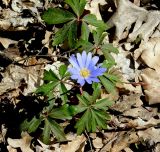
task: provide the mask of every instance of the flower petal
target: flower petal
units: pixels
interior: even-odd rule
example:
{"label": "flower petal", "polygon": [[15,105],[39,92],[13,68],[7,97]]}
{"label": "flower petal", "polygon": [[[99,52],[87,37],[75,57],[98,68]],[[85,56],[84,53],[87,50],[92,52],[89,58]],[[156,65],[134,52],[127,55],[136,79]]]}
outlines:
{"label": "flower petal", "polygon": [[86,83],[92,84],[92,82],[90,78],[88,78],[84,79],[88,82]]}
{"label": "flower petal", "polygon": [[74,79],[78,79],[79,77],[79,75],[72,75],[71,78]]}
{"label": "flower petal", "polygon": [[91,62],[92,56],[91,52],[89,52],[87,56],[85,67],[85,68],[89,68],[88,67]]}
{"label": "flower petal", "polygon": [[74,55],[71,55],[69,59],[69,61],[73,66],[74,67],[78,69],[80,69],[79,65],[78,64],[77,60]]}
{"label": "flower petal", "polygon": [[96,65],[99,59],[99,57],[98,56],[94,56],[92,59],[92,63],[95,65]]}
{"label": "flower petal", "polygon": [[84,67],[86,64],[87,55],[86,51],[83,51],[82,54],[82,59],[84,62]]}
{"label": "flower petal", "polygon": [[98,78],[94,77],[95,78],[89,78],[94,82],[100,82]]}
{"label": "flower petal", "polygon": [[78,74],[79,72],[79,70],[73,67],[74,68],[68,68],[68,71],[72,74]]}
{"label": "flower petal", "polygon": [[77,57],[78,63],[80,67],[80,68],[84,68],[84,62],[81,55],[79,54],[81,53],[77,53]]}
{"label": "flower petal", "polygon": [[77,82],[82,86],[85,84],[85,80],[83,78],[79,78]]}

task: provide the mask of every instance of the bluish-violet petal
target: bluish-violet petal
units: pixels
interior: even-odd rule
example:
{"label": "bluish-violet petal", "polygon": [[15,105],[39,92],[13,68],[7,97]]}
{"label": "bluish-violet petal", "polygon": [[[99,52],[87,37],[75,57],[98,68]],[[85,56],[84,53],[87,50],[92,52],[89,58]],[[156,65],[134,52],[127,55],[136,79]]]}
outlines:
{"label": "bluish-violet petal", "polygon": [[93,71],[95,70],[95,65],[92,64],[94,63],[90,63],[88,67],[87,68],[88,70],[92,72]]}
{"label": "bluish-violet petal", "polygon": [[99,59],[99,57],[98,56],[94,56],[92,59],[92,63],[95,65],[96,65]]}
{"label": "bluish-violet petal", "polygon": [[91,62],[92,57],[92,53],[90,51],[87,56],[85,67],[85,68],[89,68],[88,67]]}
{"label": "bluish-violet petal", "polygon": [[89,78],[94,82],[100,82],[98,78],[95,77],[91,77],[93,78]]}
{"label": "bluish-violet petal", "polygon": [[98,68],[96,69],[91,72],[91,76],[93,77],[97,77],[98,76],[103,75],[103,74],[106,70],[106,68]]}
{"label": "bluish-violet petal", "polygon": [[88,78],[84,79],[88,82],[86,83],[92,84],[92,82],[90,78]]}
{"label": "bluish-violet petal", "polygon": [[71,78],[74,79],[78,79],[79,77],[79,75],[72,75]]}
{"label": "bluish-violet petal", "polygon": [[84,68],[84,63],[85,65],[84,61],[85,62],[82,58],[81,54],[79,53],[77,53],[77,57],[78,63],[80,67],[80,68]]}
{"label": "bluish-violet petal", "polygon": [[85,84],[85,80],[83,78],[79,78],[77,82],[82,86]]}
{"label": "bluish-violet petal", "polygon": [[74,67],[78,69],[80,69],[79,65],[78,64],[77,60],[74,55],[71,55],[69,59],[69,61],[72,65]]}
{"label": "bluish-violet petal", "polygon": [[71,67],[73,68],[68,68],[68,71],[72,74],[79,74],[79,70],[77,68]]}
{"label": "bluish-violet petal", "polygon": [[82,58],[84,65],[85,66],[87,58],[87,54],[86,51],[83,51],[82,54]]}

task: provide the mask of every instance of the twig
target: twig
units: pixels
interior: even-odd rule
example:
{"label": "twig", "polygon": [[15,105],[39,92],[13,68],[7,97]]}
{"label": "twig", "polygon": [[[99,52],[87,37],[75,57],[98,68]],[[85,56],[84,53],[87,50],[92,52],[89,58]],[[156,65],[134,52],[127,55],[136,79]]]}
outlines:
{"label": "twig", "polygon": [[94,152],[93,149],[91,141],[89,136],[86,130],[85,129],[85,133],[88,139],[91,150],[91,152]]}

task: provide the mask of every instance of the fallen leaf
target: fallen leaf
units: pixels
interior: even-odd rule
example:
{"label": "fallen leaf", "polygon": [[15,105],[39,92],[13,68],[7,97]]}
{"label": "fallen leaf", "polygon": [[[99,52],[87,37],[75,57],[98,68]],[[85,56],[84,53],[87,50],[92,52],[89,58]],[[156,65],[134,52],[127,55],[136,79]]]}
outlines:
{"label": "fallen leaf", "polygon": [[69,143],[65,145],[61,145],[62,149],[62,152],[74,152],[80,149],[83,149],[84,145],[85,145],[86,137],[83,135],[79,136],[78,135],[75,139],[70,142],[67,142]]}
{"label": "fallen leaf", "polygon": [[32,138],[33,137],[29,136],[29,134],[25,132],[22,132],[21,136],[23,137],[20,139],[14,139],[8,138],[7,141],[10,146],[14,148],[19,148],[23,151],[21,152],[33,152],[33,151],[30,147],[31,142]]}
{"label": "fallen leaf", "polygon": [[[109,20],[107,23],[111,26],[111,27],[116,26],[116,35],[118,39],[119,40],[124,39],[124,37],[123,33],[128,33],[128,34],[125,34],[127,38],[128,35],[129,34],[129,40],[129,41],[133,41],[138,37],[136,36],[141,35],[142,39],[144,39],[146,42],[151,36],[154,37],[159,37],[159,33],[160,24],[159,26],[160,18],[160,12],[158,11],[148,11],[141,7],[139,7],[133,3],[128,0],[119,0],[118,2],[118,6],[117,10]],[[130,34],[129,33],[129,31],[131,28],[133,24],[134,22],[135,24],[135,25],[131,33]]]}
{"label": "fallen leaf", "polygon": [[99,149],[103,147],[102,138],[97,137],[93,140],[92,140],[94,148]]}

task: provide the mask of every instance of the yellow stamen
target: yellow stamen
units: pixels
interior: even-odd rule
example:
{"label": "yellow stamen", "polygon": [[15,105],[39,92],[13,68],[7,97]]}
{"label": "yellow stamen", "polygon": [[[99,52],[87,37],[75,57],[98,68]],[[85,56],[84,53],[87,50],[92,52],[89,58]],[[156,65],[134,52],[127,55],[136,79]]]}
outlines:
{"label": "yellow stamen", "polygon": [[90,71],[88,69],[84,68],[80,70],[80,75],[85,78],[88,78],[86,77],[90,76]]}

